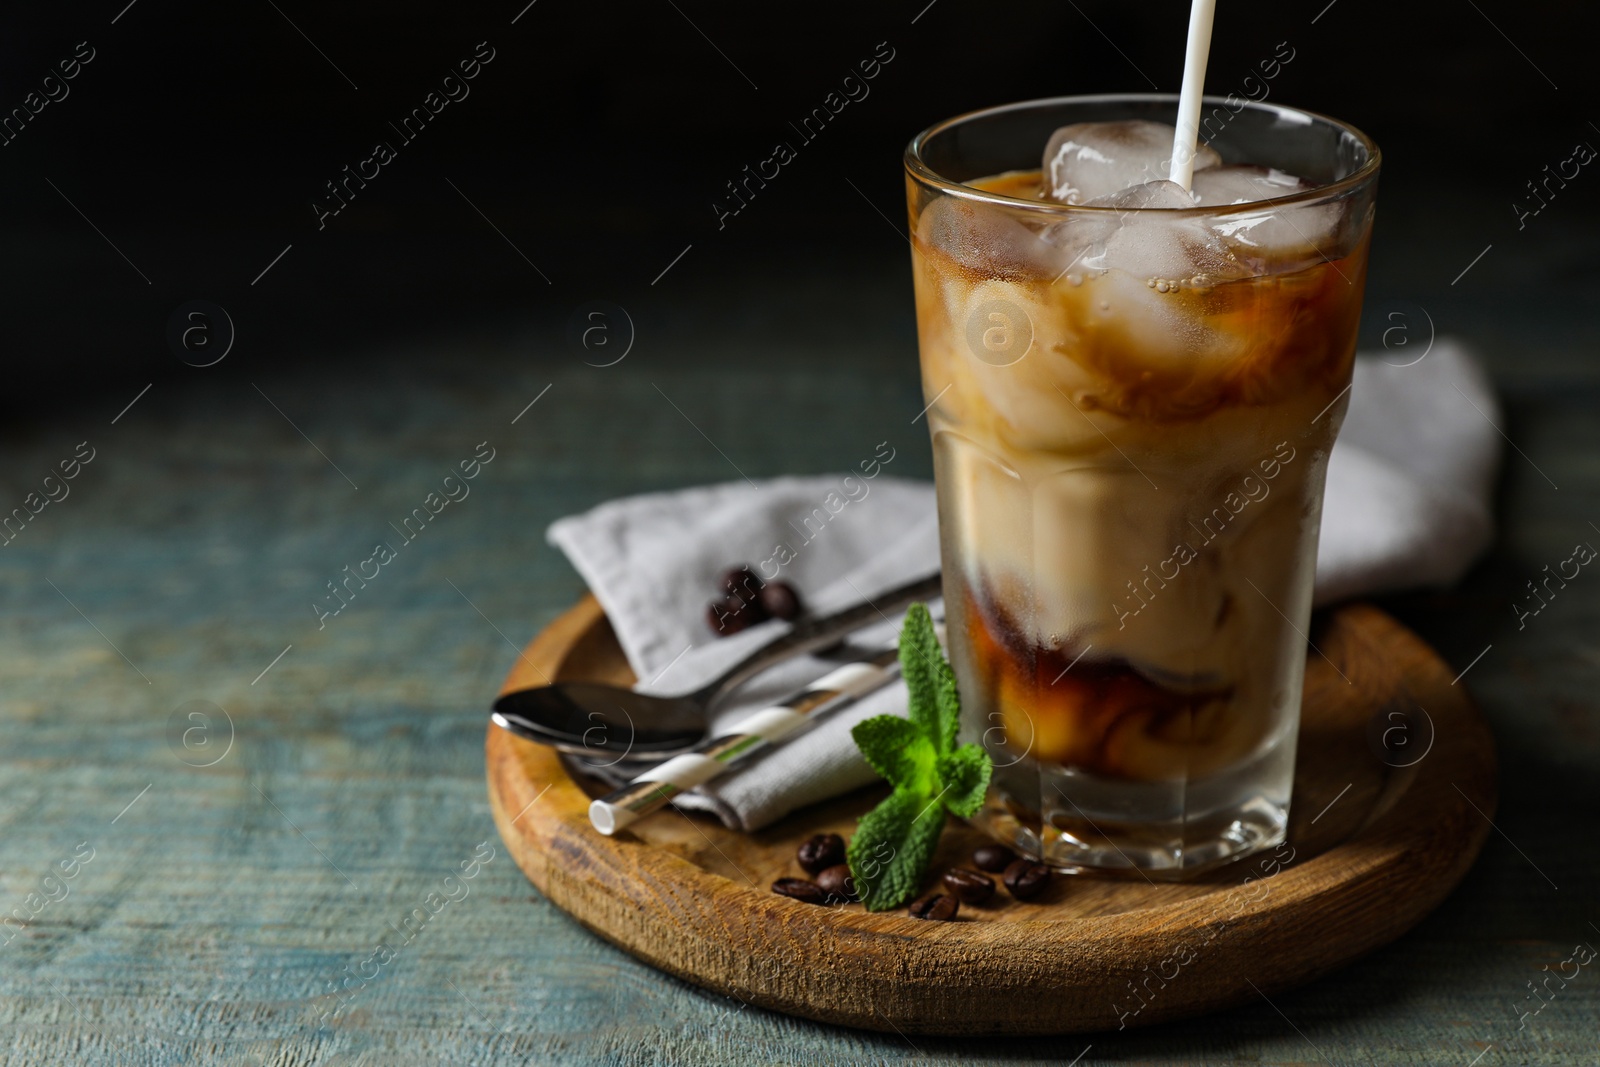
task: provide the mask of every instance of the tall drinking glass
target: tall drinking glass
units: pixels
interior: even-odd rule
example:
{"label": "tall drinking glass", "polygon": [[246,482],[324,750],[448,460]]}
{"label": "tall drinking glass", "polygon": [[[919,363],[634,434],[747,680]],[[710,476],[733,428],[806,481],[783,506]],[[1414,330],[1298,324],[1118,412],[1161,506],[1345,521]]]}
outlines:
{"label": "tall drinking glass", "polygon": [[923,385],[935,458],[949,643],[963,703],[963,739],[984,743],[997,768],[981,823],[991,834],[1061,868],[1113,869],[1176,878],[1283,841],[1288,819],[1326,463],[1348,401],[1380,155],[1365,134],[1329,118],[1273,105],[1207,98],[1200,135],[1218,155],[1214,189],[1225,175],[1272,184],[1268,199],[1206,207],[1148,207],[1160,197],[1124,196],[1117,206],[1074,206],[1041,197],[1040,157],[1054,130],[1077,123],[1129,120],[1175,121],[1177,97],[1145,95],[1062,98],[1022,103],[957,117],[919,134],[905,154]]}

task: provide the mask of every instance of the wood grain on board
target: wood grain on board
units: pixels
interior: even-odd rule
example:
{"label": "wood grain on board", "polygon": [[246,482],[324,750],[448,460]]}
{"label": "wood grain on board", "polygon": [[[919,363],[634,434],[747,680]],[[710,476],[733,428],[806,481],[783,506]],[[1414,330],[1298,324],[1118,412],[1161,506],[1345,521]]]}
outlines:
{"label": "wood grain on board", "polygon": [[[497,825],[519,867],[549,899],[589,929],[657,968],[745,1002],[809,1018],[867,1029],[938,1034],[1045,1034],[1117,1029],[1216,1010],[1306,982],[1398,937],[1436,906],[1465,874],[1486,837],[1496,798],[1496,756],[1487,725],[1440,658],[1416,636],[1373,606],[1355,604],[1317,618],[1307,669],[1288,865],[1272,875],[1270,851],[1180,884],[1095,876],[1057,877],[1044,897],[1022,904],[999,892],[990,907],[965,907],[953,924],[914,920],[903,910],[869,915],[858,905],[818,907],[774,895],[773,879],[803,874],[793,862],[796,844],[819,830],[848,834],[881,793],[870,788],[803,810],[756,834],[735,833],[709,817],[665,809],[611,839],[594,832],[587,819],[588,794],[553,751],[490,727],[486,748],[490,798]],[[631,685],[633,678],[597,601],[587,596],[534,639],[506,679],[505,690],[578,677]],[[1369,740],[1370,725],[1393,708],[1409,712],[1417,756],[1380,761]],[[928,877],[965,860],[982,836],[952,819]]]}

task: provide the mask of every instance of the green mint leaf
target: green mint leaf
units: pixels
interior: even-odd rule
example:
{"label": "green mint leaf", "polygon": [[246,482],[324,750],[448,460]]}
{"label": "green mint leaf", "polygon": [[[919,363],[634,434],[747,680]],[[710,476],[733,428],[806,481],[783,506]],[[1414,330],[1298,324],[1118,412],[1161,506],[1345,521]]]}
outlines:
{"label": "green mint leaf", "polygon": [[970,818],[981,808],[992,771],[992,762],[987,752],[977,745],[969,743],[939,757],[936,762],[936,773],[939,780],[940,795],[946,808],[959,817]]}
{"label": "green mint leaf", "polygon": [[908,609],[899,638],[899,656],[902,672],[908,691],[910,720],[922,728],[930,740],[936,736],[935,722],[932,717],[936,707],[936,692],[934,658],[928,653],[927,645],[935,638],[931,618],[924,605],[916,603]]}
{"label": "green mint leaf", "polygon": [[935,798],[898,788],[861,819],[847,849],[847,859],[856,887],[867,910],[877,912],[900,906],[915,897],[945,824],[945,810]]}
{"label": "green mint leaf", "polygon": [[896,787],[927,795],[935,792],[937,754],[931,742],[917,725],[907,719],[892,715],[880,715],[860,722],[851,729],[852,737],[864,757],[877,773]]}
{"label": "green mint leaf", "polygon": [[935,741],[937,751],[943,754],[953,751],[960,724],[960,698],[953,672],[935,643],[937,658],[936,718],[939,731]]}
{"label": "green mint leaf", "polygon": [[916,896],[943,829],[947,810],[961,817],[972,817],[982,805],[992,770],[989,755],[977,744],[955,745],[960,717],[959,692],[925,604],[913,604],[908,611],[899,644],[899,656],[908,689],[908,718],[886,715],[865,720],[852,728],[852,736],[867,762],[895,787],[892,793],[861,819],[847,850],[847,861],[862,901],[870,912],[898,907]]}
{"label": "green mint leaf", "polygon": [[939,643],[931,617],[925,605],[917,603],[909,607],[900,636],[899,656],[909,695],[909,720],[920,727],[941,755],[951,751],[959,724],[959,697],[954,678]]}

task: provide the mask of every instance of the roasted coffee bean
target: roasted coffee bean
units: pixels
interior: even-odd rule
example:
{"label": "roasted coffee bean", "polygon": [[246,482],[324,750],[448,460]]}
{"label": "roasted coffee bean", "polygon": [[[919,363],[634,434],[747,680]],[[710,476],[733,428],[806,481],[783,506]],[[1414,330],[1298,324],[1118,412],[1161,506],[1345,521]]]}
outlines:
{"label": "roasted coffee bean", "polygon": [[722,575],[721,588],[723,592],[731,596],[736,596],[748,602],[754,600],[763,586],[763,582],[748,564],[731,567]]}
{"label": "roasted coffee bean", "polygon": [[706,618],[709,628],[719,636],[728,636],[741,631],[758,621],[750,608],[734,596],[709,602],[707,609]]}
{"label": "roasted coffee bean", "polygon": [[995,844],[980,846],[973,852],[973,862],[980,870],[992,873],[1003,873],[1018,857],[1011,849]]}
{"label": "roasted coffee bean", "polygon": [[762,581],[747,564],[729,569],[721,578],[721,587],[726,596],[725,603],[730,607],[738,607],[746,616],[747,625],[764,621],[772,616],[761,599]]}
{"label": "roasted coffee bean", "polygon": [[773,883],[771,888],[774,893],[807,903],[820,905],[828,903],[828,894],[816,883],[806,879],[790,878],[780,878]]}
{"label": "roasted coffee bean", "polygon": [[956,917],[959,907],[958,901],[954,897],[941,893],[935,893],[915,901],[909,908],[911,916],[921,919],[941,921],[950,921]]}
{"label": "roasted coffee bean", "polygon": [[1051,871],[1047,866],[1025,859],[1018,859],[1007,867],[1003,876],[1004,883],[1013,897],[1018,900],[1027,900],[1037,896],[1048,886],[1051,876]]}
{"label": "roasted coffee bean", "polygon": [[987,902],[996,893],[993,881],[984,874],[964,868],[953,868],[945,873],[942,880],[944,887],[964,904],[981,904]]}
{"label": "roasted coffee bean", "polygon": [[830,897],[839,901],[852,902],[858,900],[854,882],[848,866],[842,863],[824,869],[816,874],[816,882]]}
{"label": "roasted coffee bean", "polygon": [[797,850],[797,861],[808,873],[816,875],[825,870],[846,863],[846,844],[840,835],[833,833],[822,833],[813,836],[802,843]]}
{"label": "roasted coffee bean", "polygon": [[799,616],[801,609],[801,603],[795,590],[788,583],[773,581],[761,586],[758,596],[758,602],[770,617],[786,620],[791,620]]}

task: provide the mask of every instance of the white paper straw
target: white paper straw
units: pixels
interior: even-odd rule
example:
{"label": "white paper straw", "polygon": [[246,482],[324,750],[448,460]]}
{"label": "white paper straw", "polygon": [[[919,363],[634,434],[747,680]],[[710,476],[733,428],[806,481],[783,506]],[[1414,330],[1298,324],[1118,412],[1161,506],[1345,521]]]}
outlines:
{"label": "white paper straw", "polygon": [[669,803],[674,797],[718,777],[741,759],[765,749],[805,723],[810,713],[844,699],[854,699],[876,689],[898,676],[895,651],[891,648],[863,662],[847,663],[809,685],[783,704],[758,710],[743,718],[728,731],[635,777],[629,784],[607,796],[593,801],[589,810],[590,822],[600,833],[609,836]]}
{"label": "white paper straw", "polygon": [[1179,185],[1187,192],[1191,190],[1195,154],[1197,150],[1200,112],[1214,16],[1215,0],[1192,0],[1188,33],[1187,48],[1170,170],[1170,180]]}

